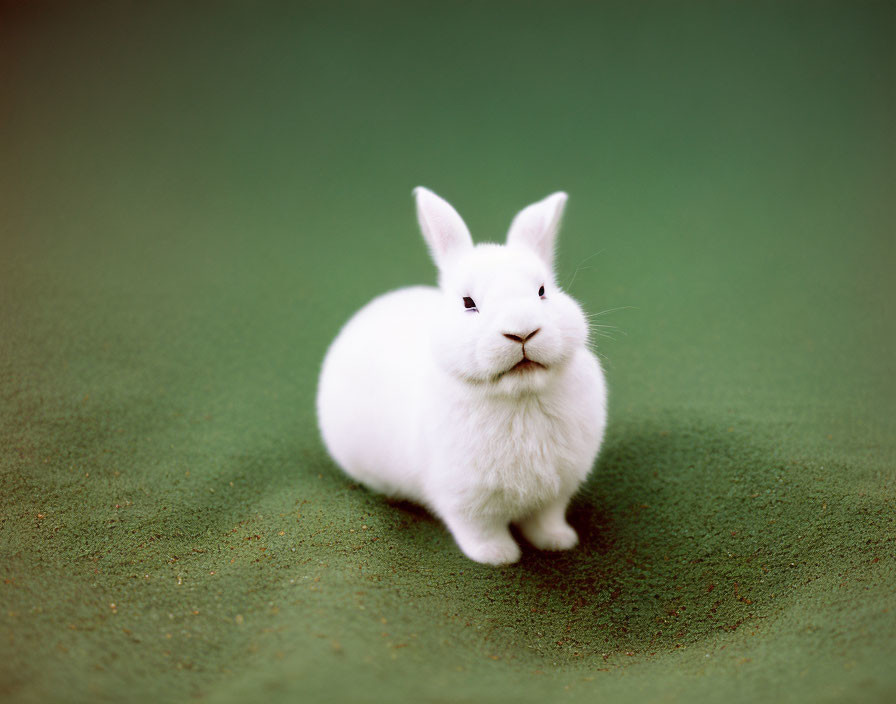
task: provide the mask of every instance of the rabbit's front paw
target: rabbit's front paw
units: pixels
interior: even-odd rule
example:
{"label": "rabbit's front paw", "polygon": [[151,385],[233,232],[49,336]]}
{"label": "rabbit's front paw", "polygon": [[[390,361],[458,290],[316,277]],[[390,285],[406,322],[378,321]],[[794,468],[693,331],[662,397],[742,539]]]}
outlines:
{"label": "rabbit's front paw", "polygon": [[576,546],[578,542],[577,532],[565,522],[561,524],[547,525],[529,525],[522,527],[525,537],[537,548],[543,550],[552,550],[557,551],[570,549]]}
{"label": "rabbit's front paw", "polygon": [[568,503],[569,497],[561,497],[546,506],[540,511],[519,522],[518,526],[525,537],[532,545],[541,550],[569,550],[578,544],[578,535],[565,519],[566,508]]}
{"label": "rabbit's front paw", "polygon": [[472,545],[463,546],[464,551],[473,561],[491,565],[501,565],[513,563],[519,560],[522,552],[516,542],[509,536],[493,539]]}
{"label": "rabbit's front paw", "polygon": [[516,562],[521,557],[521,550],[511,535],[506,524],[488,520],[478,520],[454,512],[445,516],[446,522],[462,552],[476,562],[493,565],[501,565]]}

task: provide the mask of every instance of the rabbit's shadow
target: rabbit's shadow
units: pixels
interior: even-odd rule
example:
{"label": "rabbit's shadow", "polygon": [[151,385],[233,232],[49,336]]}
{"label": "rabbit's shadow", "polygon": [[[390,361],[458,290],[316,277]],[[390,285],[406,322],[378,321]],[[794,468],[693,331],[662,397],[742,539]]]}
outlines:
{"label": "rabbit's shadow", "polygon": [[[786,546],[797,541],[802,525],[774,519],[782,509],[780,490],[775,501],[763,499],[778,486],[785,462],[779,449],[756,428],[735,432],[718,424],[688,418],[660,423],[624,422],[612,425],[593,474],[571,505],[567,518],[579,533],[580,544],[572,550],[556,553],[537,551],[515,532],[524,552],[520,562],[499,569],[467,561],[439,521],[421,507],[402,501],[389,502],[414,529],[396,537],[423,569],[435,574],[463,574],[464,580],[443,595],[448,605],[469,615],[470,604],[481,603],[483,583],[488,585],[489,602],[504,601],[508,609],[480,614],[495,628],[512,628],[524,639],[555,627],[562,615],[570,642],[593,641],[596,634],[628,648],[675,646],[675,638],[702,637],[713,630],[734,628],[757,615],[757,603],[765,593],[785,592],[790,575],[784,563]],[[789,485],[790,501],[802,502],[816,487],[797,474]]]}

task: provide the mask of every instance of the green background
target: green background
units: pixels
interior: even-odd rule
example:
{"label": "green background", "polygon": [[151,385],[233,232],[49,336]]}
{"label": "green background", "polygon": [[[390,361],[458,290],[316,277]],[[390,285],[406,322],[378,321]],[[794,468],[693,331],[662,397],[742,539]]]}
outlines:
{"label": "green background", "polygon": [[[6,3],[0,21],[0,696],[5,701],[385,701],[882,701],[896,697],[896,328],[893,310],[896,262],[896,12],[892,3],[379,3],[39,4]],[[369,298],[391,288],[435,279],[413,217],[411,188],[426,184],[456,205],[478,239],[501,239],[515,211],[557,188],[571,194],[558,255],[561,282],[608,327],[597,339],[611,390],[609,434],[594,473],[570,512],[583,544],[562,556],[526,550],[520,564],[494,570],[463,559],[444,528],[421,510],[374,496],[343,477],[321,448],[312,407],[319,362],[342,322]]]}

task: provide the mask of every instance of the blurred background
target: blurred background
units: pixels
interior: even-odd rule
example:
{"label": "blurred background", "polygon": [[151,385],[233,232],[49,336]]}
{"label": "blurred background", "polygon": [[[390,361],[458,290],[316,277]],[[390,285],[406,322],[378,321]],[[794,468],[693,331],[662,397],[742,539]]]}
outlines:
{"label": "blurred background", "polygon": [[[490,700],[508,696],[690,697],[724,691],[728,698],[892,695],[894,538],[896,278],[896,9],[891,2],[422,2],[22,3],[0,5],[0,548],[2,552],[0,693],[25,702],[44,697],[114,698],[123,686],[148,697],[186,694],[224,700],[266,691],[283,695]],[[454,204],[479,240],[502,241],[515,211],[557,189],[571,195],[559,246],[559,280],[605,325],[597,341],[612,393],[608,445],[572,517],[587,547],[563,558],[528,555],[520,569],[488,572],[463,560],[442,528],[420,511],[388,504],[347,484],[323,452],[315,427],[313,395],[325,348],[352,311],[383,290],[436,279],[415,223],[410,189],[425,184]],[[361,541],[360,515],[383,542]],[[800,674],[801,688],[783,695],[783,681]]]}

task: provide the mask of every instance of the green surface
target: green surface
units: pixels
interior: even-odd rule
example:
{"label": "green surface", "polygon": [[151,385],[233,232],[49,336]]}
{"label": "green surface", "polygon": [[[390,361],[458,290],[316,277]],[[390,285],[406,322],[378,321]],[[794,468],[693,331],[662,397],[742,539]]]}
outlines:
{"label": "green surface", "polygon": [[[5,5],[0,21],[0,697],[4,701],[472,701],[892,701],[896,694],[896,325],[896,211],[896,12],[892,3],[634,3],[600,5],[455,3],[393,7],[380,4]],[[496,570],[466,561],[440,524],[412,506],[390,504],[347,481],[325,455],[315,428],[313,398],[319,362],[340,325],[363,301],[390,288],[435,279],[413,218],[411,187],[424,183],[456,204],[478,239],[501,238],[516,210],[560,187],[571,194],[558,262],[572,293],[616,330],[598,340],[611,388],[610,429],[595,472],[570,513],[583,545],[563,556],[526,551],[520,564]]]}

